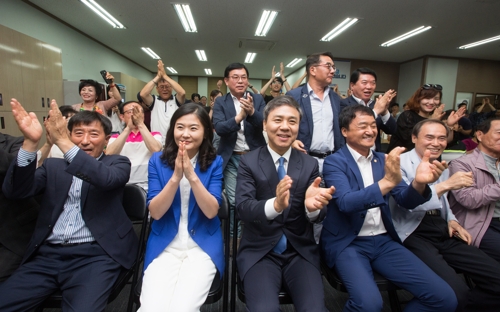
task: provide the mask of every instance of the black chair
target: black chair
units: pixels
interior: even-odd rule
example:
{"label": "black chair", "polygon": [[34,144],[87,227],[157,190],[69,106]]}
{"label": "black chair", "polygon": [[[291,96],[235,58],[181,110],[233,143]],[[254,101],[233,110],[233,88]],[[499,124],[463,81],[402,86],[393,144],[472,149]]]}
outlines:
{"label": "black chair", "polygon": [[[123,206],[134,227],[134,231],[139,232],[139,246],[134,265],[128,270],[123,269],[113,287],[108,299],[108,303],[112,302],[120,293],[132,277],[131,289],[133,289],[137,280],[140,265],[143,259],[146,235],[146,232],[148,228],[148,211],[146,207],[146,192],[139,186],[131,184],[127,184],[124,189],[123,200]],[[44,308],[61,308],[62,296],[60,291],[57,291],[45,300],[35,311],[43,311]]]}
{"label": "black chair", "polygon": [[[393,284],[378,273],[374,271],[374,279],[380,291],[387,291],[389,298],[389,302],[392,312],[400,312],[402,311],[400,302],[397,293],[398,287]],[[330,285],[335,289],[342,292],[347,292],[347,291],[342,281],[335,271],[334,269],[329,268],[323,260],[321,262],[321,269],[324,276]]]}
{"label": "black chair", "polygon": [[[237,271],[236,255],[237,253],[237,229],[238,220],[236,210],[233,216],[233,224],[235,225],[235,229],[233,231],[233,244],[232,248],[233,252],[232,259],[231,285],[230,311],[236,311],[236,290],[238,293],[238,298],[244,303],[246,303],[245,294],[243,283]],[[292,298],[288,294],[284,289],[281,289],[278,296],[280,304],[293,304]]]}
{"label": "black chair", "polygon": [[[222,227],[224,242],[224,248],[225,270],[222,281],[221,279],[219,270],[217,271],[208,294],[206,299],[205,304],[210,304],[219,301],[222,296],[223,300],[223,312],[227,312],[228,305],[229,277],[229,236],[230,231],[229,218],[229,204],[225,193],[222,193],[222,201],[218,212],[218,216],[222,223]],[[135,285],[131,290],[133,293],[130,297],[129,305],[127,312],[136,311],[140,306],[140,296],[142,285],[142,270],[140,275],[141,279]],[[136,305],[136,310],[133,309],[134,302]]]}

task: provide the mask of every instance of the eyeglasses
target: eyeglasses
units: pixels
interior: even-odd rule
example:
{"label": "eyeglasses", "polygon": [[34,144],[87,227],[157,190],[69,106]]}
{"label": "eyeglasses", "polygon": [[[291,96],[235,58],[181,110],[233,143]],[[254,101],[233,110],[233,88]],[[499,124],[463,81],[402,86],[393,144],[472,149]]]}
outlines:
{"label": "eyeglasses", "polygon": [[334,65],[330,63],[324,63],[326,64],[321,64],[313,65],[317,67],[318,66],[323,66],[329,69],[330,70],[336,71],[336,69],[335,65]]}
{"label": "eyeglasses", "polygon": [[128,109],[130,110],[124,111],[124,114],[133,114],[133,109]]}
{"label": "eyeglasses", "polygon": [[166,90],[171,88],[171,86],[167,85],[163,85],[156,87],[161,90]]}
{"label": "eyeglasses", "polygon": [[444,88],[441,85],[437,84],[426,84],[422,86],[422,88],[427,90],[433,88],[439,91],[440,91]]}
{"label": "eyeglasses", "polygon": [[241,78],[241,81],[247,81],[248,77],[246,76],[242,76],[232,75],[234,76],[230,76],[230,79],[234,81],[240,81]]}

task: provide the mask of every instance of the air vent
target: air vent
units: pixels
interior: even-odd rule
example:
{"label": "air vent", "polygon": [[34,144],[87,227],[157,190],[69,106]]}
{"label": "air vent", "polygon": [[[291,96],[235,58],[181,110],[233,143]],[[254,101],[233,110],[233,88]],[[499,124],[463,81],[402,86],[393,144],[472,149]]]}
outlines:
{"label": "air vent", "polygon": [[250,51],[254,52],[261,51],[268,51],[272,49],[276,44],[276,42],[274,41],[266,40],[252,39],[248,39],[240,38],[238,47]]}

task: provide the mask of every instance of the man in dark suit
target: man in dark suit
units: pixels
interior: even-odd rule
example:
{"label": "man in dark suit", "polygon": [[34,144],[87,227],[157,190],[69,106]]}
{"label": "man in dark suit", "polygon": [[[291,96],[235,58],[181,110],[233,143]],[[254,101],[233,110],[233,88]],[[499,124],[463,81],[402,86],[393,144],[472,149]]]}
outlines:
{"label": "man in dark suit", "polygon": [[[15,270],[19,267],[34,229],[38,213],[38,204],[33,198],[29,198],[18,200],[11,200],[6,198],[4,194],[0,190],[0,283],[6,280],[11,274]],[[23,143],[23,137],[14,137],[6,134],[0,133],[0,183],[3,184],[9,165],[16,156],[19,149]]]}
{"label": "man in dark suit", "polygon": [[[231,216],[234,212],[236,179],[240,157],[249,151],[265,145],[265,140],[262,133],[263,111],[266,104],[262,96],[258,94],[253,94],[247,93],[249,74],[247,69],[243,64],[237,63],[232,63],[226,67],[224,74],[224,81],[230,92],[216,99],[213,109],[213,122],[216,133],[220,136],[220,141],[218,149],[218,154],[222,156],[223,160],[224,180],[224,186],[229,201]],[[231,235],[233,231],[232,216],[231,219]],[[238,237],[241,237],[240,230],[238,230]]]}
{"label": "man in dark suit", "polygon": [[336,70],[333,59],[333,55],[329,52],[310,54],[306,61],[306,70],[308,81],[304,86],[292,90],[286,93],[291,96],[299,103],[304,115],[301,121],[298,136],[292,147],[298,150],[314,157],[318,160],[320,174],[322,171],[322,167],[324,158],[336,151],[344,144],[344,139],[341,134],[338,122],[338,118],[340,111],[340,97],[329,87]]}
{"label": "man in dark suit", "polygon": [[64,154],[64,159],[48,159],[36,170],[36,150],[43,131],[34,113],[28,114],[17,100],[13,99],[11,103],[13,114],[24,137],[23,146],[9,168],[3,187],[4,194],[10,198],[22,198],[43,193],[39,216],[34,232],[21,265],[0,288],[0,311],[27,311],[32,309],[57,289],[61,290],[63,298],[62,309],[78,311],[103,311],[112,287],[122,268],[130,268],[134,262],[138,244],[137,238],[121,203],[124,187],[130,175],[130,161],[125,157],[116,155],[106,156],[103,151],[111,132],[111,124],[108,119],[97,112],[86,111],[75,114],[67,124],[60,112],[56,102],[52,101],[48,119],[45,124],[48,135]]}
{"label": "man in dark suit", "polygon": [[389,280],[412,293],[414,297],[406,307],[405,311],[455,311],[457,300],[453,291],[447,284],[412,253],[402,246],[391,219],[391,215],[388,203],[389,195],[393,196],[397,203],[409,209],[414,208],[430,199],[431,191],[427,184],[436,181],[447,165],[437,161],[429,162],[429,152],[425,155],[416,171],[415,178],[409,186],[402,181],[398,155],[405,149],[400,147],[393,149],[385,161],[385,154],[371,151],[377,132],[376,122],[372,109],[361,105],[346,107],[341,113],[340,122],[342,133],[346,139],[346,146],[325,160],[324,169],[324,178],[327,186],[335,185],[336,191],[328,206],[328,212],[323,224],[321,239],[322,250],[328,266],[335,269],[349,292],[350,297],[343,311],[381,311],[383,301],[373,278],[373,271],[376,271]]}
{"label": "man in dark suit", "polygon": [[240,219],[244,221],[244,230],[237,257],[238,271],[243,281],[248,311],[279,311],[278,293],[283,287],[291,296],[297,311],[325,311],[323,286],[319,266],[319,249],[314,240],[311,221],[321,221],[326,213],[323,208],[331,198],[334,191],[333,186],[327,189],[319,187],[320,180],[317,162],[310,157],[290,147],[296,138],[301,117],[300,108],[294,99],[288,96],[280,96],[267,103],[264,113],[264,129],[268,135],[268,145],[259,148],[243,156],[238,170],[236,207]]}
{"label": "man in dark suit", "polygon": [[376,73],[372,70],[368,68],[358,68],[352,72],[350,79],[350,90],[352,91],[352,95],[344,99],[342,99],[340,104],[341,110],[347,106],[360,104],[372,108],[375,115],[378,132],[375,142],[376,151],[381,152],[381,145],[380,130],[384,131],[387,134],[393,134],[396,130],[396,120],[389,112],[388,107],[391,101],[397,94],[393,89],[389,90],[383,95],[374,100],[370,99],[375,91],[377,78]]}

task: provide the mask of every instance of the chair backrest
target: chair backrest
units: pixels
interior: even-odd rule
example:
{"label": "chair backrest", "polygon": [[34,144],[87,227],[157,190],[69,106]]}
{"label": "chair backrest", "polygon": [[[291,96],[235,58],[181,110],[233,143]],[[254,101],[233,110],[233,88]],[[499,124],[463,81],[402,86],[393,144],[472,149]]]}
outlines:
{"label": "chair backrest", "polygon": [[147,211],[146,203],[147,197],[145,190],[139,186],[132,184],[127,184],[124,189],[123,198],[122,203],[126,213],[132,222],[137,221],[142,221]]}
{"label": "chair backrest", "polygon": [[222,196],[222,201],[218,212],[218,216],[221,220],[224,219],[229,219],[229,205],[226,194],[223,191]]}

